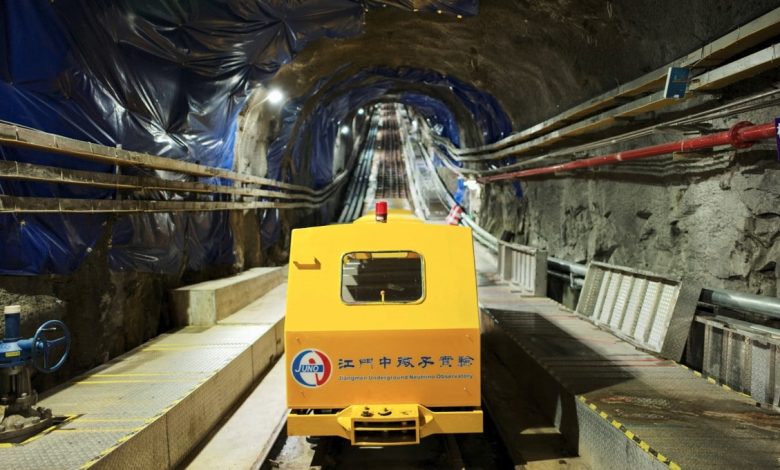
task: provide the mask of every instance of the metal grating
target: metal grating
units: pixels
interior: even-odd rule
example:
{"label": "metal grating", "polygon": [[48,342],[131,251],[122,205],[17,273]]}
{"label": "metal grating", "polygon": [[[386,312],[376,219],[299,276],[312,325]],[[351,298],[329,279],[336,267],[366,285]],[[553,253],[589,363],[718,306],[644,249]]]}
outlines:
{"label": "metal grating", "polygon": [[499,242],[498,272],[502,279],[518,290],[523,295],[538,296],[542,297],[546,296],[547,274],[547,255],[546,251],[522,245]]}
{"label": "metal grating", "polygon": [[684,285],[680,280],[618,266],[595,262],[590,264],[581,296],[576,311],[602,327],[640,347],[677,361],[680,360],[694,313],[700,289]]}
{"label": "metal grating", "polygon": [[229,320],[210,327],[187,327],[162,335],[92,371],[50,391],[40,404],[53,410],[56,415],[73,415],[73,419],[20,445],[0,444],[0,468],[28,469],[129,468],[173,468],[181,463],[184,457],[230,408],[252,382],[283,350],[282,336],[285,286],[279,286],[270,293],[246,307]]}
{"label": "metal grating", "polygon": [[780,406],[780,330],[757,325],[739,320],[720,316],[713,317],[697,317],[696,322],[704,326],[704,347],[702,373],[736,390],[749,394],[758,402],[776,407]]}

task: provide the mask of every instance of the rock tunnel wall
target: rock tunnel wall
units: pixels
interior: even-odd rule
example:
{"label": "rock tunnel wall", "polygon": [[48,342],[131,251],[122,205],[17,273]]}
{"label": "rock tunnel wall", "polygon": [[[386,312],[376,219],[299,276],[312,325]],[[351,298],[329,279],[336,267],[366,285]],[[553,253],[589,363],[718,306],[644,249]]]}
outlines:
{"label": "rock tunnel wall", "polygon": [[[752,148],[676,157],[668,156],[557,176],[533,178],[522,182],[525,198],[518,201],[512,186],[505,183],[489,185],[483,199],[482,222],[498,236],[508,236],[517,242],[547,249],[550,256],[580,263],[599,261],[682,277],[705,287],[728,289],[771,296],[778,296],[780,248],[780,163],[773,143],[756,145]],[[780,105],[766,110],[712,123],[716,128],[726,128],[741,119],[758,123],[769,122],[780,112]],[[662,135],[631,145],[638,146],[676,140],[679,136]],[[604,153],[628,149],[624,147],[604,148]]]}
{"label": "rock tunnel wall", "polygon": [[[727,0],[649,1],[559,0],[534,1],[523,0],[482,0],[478,16],[455,19],[451,15],[420,12],[413,14],[389,8],[371,12],[365,18],[364,34],[352,38],[316,41],[283,67],[270,83],[294,96],[301,96],[322,78],[339,74],[345,76],[373,67],[406,67],[436,71],[455,76],[496,97],[513,121],[515,131],[530,126],[680,57],[777,6],[773,0],[750,0],[735,2]],[[479,136],[470,136],[465,144],[476,145]],[[466,124],[468,116],[457,116]]]}

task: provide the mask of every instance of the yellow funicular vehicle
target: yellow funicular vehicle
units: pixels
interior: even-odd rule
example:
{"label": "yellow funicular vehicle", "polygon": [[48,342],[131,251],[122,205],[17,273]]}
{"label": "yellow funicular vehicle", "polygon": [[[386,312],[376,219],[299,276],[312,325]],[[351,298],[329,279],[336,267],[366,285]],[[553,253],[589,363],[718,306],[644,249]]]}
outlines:
{"label": "yellow funicular vehicle", "polygon": [[423,223],[408,211],[391,210],[386,224],[377,221],[373,213],[352,223],[293,230],[291,244],[285,336],[287,376],[288,430],[289,435],[340,436],[350,440],[353,445],[394,445],[419,443],[421,438],[435,434],[482,432],[482,413],[480,409],[480,344],[477,293],[471,229],[467,228]]}

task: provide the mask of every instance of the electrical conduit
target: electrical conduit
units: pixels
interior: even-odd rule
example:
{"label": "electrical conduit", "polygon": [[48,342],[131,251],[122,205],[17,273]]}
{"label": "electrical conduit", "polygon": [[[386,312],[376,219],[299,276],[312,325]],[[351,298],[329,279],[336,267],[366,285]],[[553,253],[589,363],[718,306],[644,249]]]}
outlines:
{"label": "electrical conduit", "polygon": [[688,152],[712,148],[726,145],[730,145],[734,148],[747,148],[757,141],[773,138],[778,134],[774,123],[769,123],[757,125],[747,122],[739,122],[727,131],[717,133],[679,141],[620,152],[543,167],[478,178],[479,183],[530,177],[578,169],[607,165],[677,152]]}

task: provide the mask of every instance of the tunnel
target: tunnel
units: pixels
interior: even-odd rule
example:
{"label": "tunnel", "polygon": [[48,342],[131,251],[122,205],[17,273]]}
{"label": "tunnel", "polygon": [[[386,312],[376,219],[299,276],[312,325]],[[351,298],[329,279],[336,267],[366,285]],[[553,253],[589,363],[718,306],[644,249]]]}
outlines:
{"label": "tunnel", "polygon": [[[0,462],[10,468],[547,468],[774,468],[780,460],[780,72],[780,4],[775,0],[538,0],[0,0],[0,303],[5,309],[0,346]],[[331,325],[355,328],[364,318],[339,319],[341,304],[360,309],[394,303],[425,312],[426,303],[438,305],[435,275],[451,280],[441,290],[460,300],[446,320],[473,303],[477,349],[428,354],[418,343],[444,347],[458,340],[433,334],[435,316],[375,324],[388,336],[372,344],[409,344],[416,368],[476,367],[474,391],[461,375],[413,376],[437,390],[431,403],[393,383],[399,376],[340,378],[346,363],[373,369],[401,363],[401,352],[326,358],[317,342],[300,350],[298,307],[333,349],[367,339],[336,341]],[[364,401],[296,410],[290,389],[310,394],[333,385],[367,388]],[[379,428],[387,403],[415,414],[415,427]],[[408,244],[382,249],[374,229],[404,223],[395,238]],[[437,399],[456,389],[471,390],[469,405],[443,405]],[[429,336],[392,336],[420,321]],[[332,281],[334,305],[314,297]],[[402,401],[381,401],[382,390],[396,390]],[[471,242],[461,247],[453,231],[468,232]],[[478,414],[482,433],[469,427]]]}

